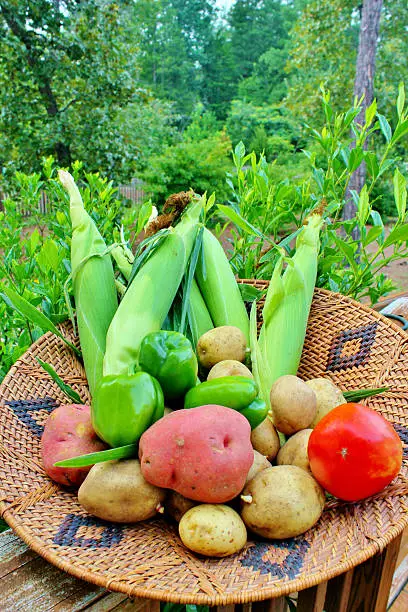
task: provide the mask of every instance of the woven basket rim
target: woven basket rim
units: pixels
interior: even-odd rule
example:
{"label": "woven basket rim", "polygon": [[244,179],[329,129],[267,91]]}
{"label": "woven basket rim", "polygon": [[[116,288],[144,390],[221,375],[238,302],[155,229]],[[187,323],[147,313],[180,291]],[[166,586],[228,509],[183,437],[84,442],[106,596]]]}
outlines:
{"label": "woven basket rim", "polygon": [[[377,539],[357,553],[352,554],[348,560],[337,564],[331,568],[316,572],[309,576],[300,574],[296,578],[263,587],[257,585],[252,593],[249,589],[229,594],[209,595],[204,593],[192,594],[182,594],[157,588],[153,590],[142,586],[129,586],[116,580],[109,580],[95,571],[83,570],[45,548],[40,537],[30,535],[20,523],[18,516],[14,516],[0,496],[0,514],[20,538],[32,549],[47,561],[64,571],[79,579],[86,580],[96,585],[131,596],[166,602],[215,606],[218,605],[241,604],[275,598],[314,586],[337,576],[357,566],[385,548],[393,539],[397,537],[408,524],[408,511],[403,515],[387,531],[383,537]],[[347,296],[323,289],[315,289],[316,293],[334,296],[341,301],[350,303],[386,325],[403,340],[407,338],[407,334],[398,325],[370,307]],[[18,370],[20,361],[35,347],[39,347],[54,335],[48,332],[31,345],[27,352],[13,365],[0,386],[0,399],[3,395],[2,389]],[[261,280],[247,279],[241,279],[241,283],[267,287],[270,282]]]}
{"label": "woven basket rim", "polygon": [[298,577],[275,587],[268,586],[263,588],[258,587],[251,596],[244,593],[236,595],[217,595],[213,597],[201,594],[193,595],[186,595],[174,594],[170,591],[153,590],[142,587],[135,587],[130,590],[126,586],[115,580],[108,581],[94,572],[80,570],[75,566],[60,559],[58,555],[50,553],[42,548],[41,541],[26,534],[23,528],[19,527],[18,523],[10,514],[8,510],[2,511],[4,504],[0,501],[0,515],[23,541],[42,558],[64,571],[77,578],[105,588],[111,591],[124,593],[132,598],[142,598],[164,602],[183,604],[191,604],[213,606],[237,604],[243,604],[277,598],[318,585],[352,569],[381,551],[400,534],[408,524],[408,514],[397,522],[380,541],[374,542],[360,553],[353,556],[351,561],[338,564],[332,569],[317,573],[308,578]]}

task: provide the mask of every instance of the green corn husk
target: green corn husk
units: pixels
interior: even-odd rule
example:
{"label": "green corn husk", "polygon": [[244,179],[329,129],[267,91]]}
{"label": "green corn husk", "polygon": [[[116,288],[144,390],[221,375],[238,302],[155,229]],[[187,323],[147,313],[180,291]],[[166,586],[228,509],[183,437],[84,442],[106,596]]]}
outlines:
{"label": "green corn husk", "polygon": [[199,339],[202,335],[214,327],[213,323],[197,283],[195,279],[192,280],[189,302],[188,317],[189,326],[194,346],[196,347]]}
{"label": "green corn husk", "polygon": [[192,203],[185,211],[179,224],[174,228],[170,228],[159,245],[137,271],[130,283],[108,330],[106,341],[106,349],[103,366],[104,375],[128,373],[133,373],[138,367],[138,355],[141,342],[148,333],[161,329],[181,283],[197,233],[199,219],[204,201],[200,200]]}
{"label": "green corn husk", "polygon": [[58,174],[60,181],[70,196],[70,213],[72,226],[71,259],[73,286],[77,317],[79,335],[84,364],[91,396],[102,375],[102,367],[105,350],[107,331],[118,306],[117,296],[112,262],[105,243],[94,222],[84,207],[81,195],[73,178],[68,172],[60,170]]}
{"label": "green corn husk", "polygon": [[203,239],[203,253],[197,264],[196,277],[198,284],[214,325],[219,326],[229,325],[238,327],[244,334],[249,345],[249,319],[242,296],[231,267],[220,242],[208,229],[204,228]]}
{"label": "green corn husk", "polygon": [[[306,330],[317,274],[317,262],[320,245],[319,235],[323,220],[320,215],[315,214],[310,216],[307,223],[297,238],[296,251],[293,257],[289,259],[282,256],[276,265],[269,285],[263,309],[263,321],[258,341],[254,347],[253,333],[251,336],[252,354],[262,360],[262,367],[257,367],[255,379],[262,391],[262,397],[269,405],[269,393],[273,383],[281,376],[289,374],[296,375],[302,353]],[[283,262],[287,262],[287,267],[282,275]]]}
{"label": "green corn husk", "polygon": [[119,270],[125,279],[128,281],[130,277],[132,269],[132,265],[134,261],[134,256],[131,250],[121,244],[114,246],[111,250],[111,256],[115,261],[117,265]]}

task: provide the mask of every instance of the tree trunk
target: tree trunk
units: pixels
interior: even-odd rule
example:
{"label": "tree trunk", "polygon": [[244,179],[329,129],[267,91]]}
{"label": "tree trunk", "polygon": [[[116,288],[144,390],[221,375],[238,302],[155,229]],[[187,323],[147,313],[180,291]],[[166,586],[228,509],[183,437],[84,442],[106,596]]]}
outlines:
{"label": "tree trunk", "polygon": [[[383,0],[363,0],[362,8],[358,50],[354,88],[354,95],[359,99],[364,95],[361,111],[357,118],[357,123],[364,124],[365,120],[365,110],[373,102],[373,96],[376,54],[379,29]],[[355,216],[356,206],[351,195],[352,189],[359,194],[366,180],[366,167],[364,161],[352,175],[346,193],[346,201],[343,212],[343,219],[349,219]]]}

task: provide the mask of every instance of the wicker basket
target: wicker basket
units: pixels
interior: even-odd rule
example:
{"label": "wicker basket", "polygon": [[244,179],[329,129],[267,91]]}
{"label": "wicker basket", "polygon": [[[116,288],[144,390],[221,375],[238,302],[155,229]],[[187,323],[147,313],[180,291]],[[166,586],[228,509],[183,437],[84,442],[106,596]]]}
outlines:
{"label": "wicker basket", "polygon": [[[77,390],[85,401],[89,399],[84,370],[71,351],[57,338],[48,333],[39,339],[13,367],[0,388],[0,509],[5,519],[24,541],[47,560],[77,577],[128,595],[175,602],[214,605],[242,603],[280,596],[309,587],[333,577],[362,562],[386,546],[408,523],[406,492],[408,425],[408,335],[377,313],[343,296],[316,289],[309,321],[306,341],[299,373],[305,379],[324,375],[345,389],[379,386],[389,386],[388,392],[367,401],[392,422],[404,444],[404,464],[400,475],[385,491],[375,497],[356,504],[336,503],[328,504],[318,524],[301,536],[283,541],[251,540],[240,554],[224,559],[200,558],[185,549],[178,538],[176,525],[161,518],[133,525],[118,525],[101,521],[86,514],[78,504],[75,494],[52,483],[43,472],[39,451],[42,426],[50,411],[67,400],[35,360],[36,356],[52,364],[63,379]],[[254,286],[265,287],[267,283],[250,281]]]}

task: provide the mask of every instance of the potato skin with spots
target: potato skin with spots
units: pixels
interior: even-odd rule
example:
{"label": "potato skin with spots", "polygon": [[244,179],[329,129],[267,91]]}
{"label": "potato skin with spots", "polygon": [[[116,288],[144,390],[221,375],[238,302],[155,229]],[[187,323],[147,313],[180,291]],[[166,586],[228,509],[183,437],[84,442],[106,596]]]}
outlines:
{"label": "potato skin with spots", "polygon": [[248,528],[256,534],[269,539],[284,539],[297,536],[303,533],[313,526],[319,519],[322,513],[325,501],[324,491],[311,474],[296,466],[290,465],[273,466],[259,473],[244,487],[243,496],[252,497],[252,503],[242,502],[241,517]]}
{"label": "potato skin with spots", "polygon": [[171,516],[175,520],[179,522],[184,514],[189,510],[195,506],[196,506],[198,502],[186,498],[180,494],[174,491],[168,491],[164,504],[165,512]]}
{"label": "potato skin with spots", "polygon": [[298,432],[291,436],[279,451],[276,460],[278,465],[295,465],[311,473],[308,455],[308,442],[313,429],[305,429]]}
{"label": "potato skin with spots", "polygon": [[230,359],[226,359],[215,364],[211,369],[207,376],[207,380],[210,380],[227,376],[243,376],[249,378],[253,378],[251,371],[242,362],[235,360]]}
{"label": "potato skin with spots", "polygon": [[253,479],[257,473],[265,469],[267,469],[272,466],[267,457],[258,452],[259,451],[254,450],[254,458],[253,463],[247,475],[246,483]]}
{"label": "potato skin with spots", "polygon": [[216,364],[222,361],[229,360],[244,361],[246,353],[247,345],[245,335],[238,327],[232,326],[219,326],[208,331],[199,338],[197,345],[197,355],[201,366],[207,369],[211,369]]}
{"label": "potato skin with spots", "polygon": [[137,522],[148,519],[156,515],[158,509],[165,498],[166,492],[146,482],[142,475],[139,462],[136,458],[117,461],[108,461],[94,465],[78,491],[78,500],[80,504],[87,512],[104,520],[122,523]]}
{"label": "potato skin with spots", "polygon": [[275,458],[280,448],[280,442],[278,434],[270,418],[267,416],[262,423],[252,430],[251,437],[252,446],[257,451],[271,461]]}
{"label": "potato skin with spots", "polygon": [[247,539],[247,534],[245,525],[237,512],[228,506],[220,504],[216,505],[208,504],[203,504],[194,507],[186,512],[181,519],[179,525],[179,535],[184,545],[191,550],[202,555],[217,557],[225,557],[238,552],[245,546]]}
{"label": "potato skin with spots", "polygon": [[151,426],[141,437],[139,445],[139,455],[143,476],[147,481],[156,486],[173,490],[192,500],[209,503],[223,503],[232,499],[239,494],[243,487],[254,457],[250,439],[251,430],[248,420],[237,411],[219,405],[206,405],[195,408],[178,410],[164,417]]}
{"label": "potato skin with spots", "polygon": [[91,419],[91,410],[88,405],[78,404],[68,404],[59,407],[52,411],[46,422],[41,440],[41,454],[45,471],[51,479],[63,485],[79,487],[92,467],[72,468],[53,467],[55,462],[73,457],[106,449],[107,445],[98,438],[92,426]]}

